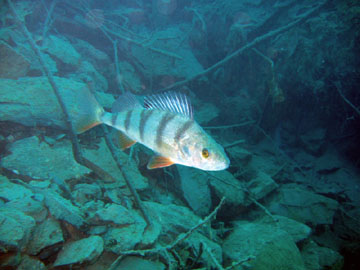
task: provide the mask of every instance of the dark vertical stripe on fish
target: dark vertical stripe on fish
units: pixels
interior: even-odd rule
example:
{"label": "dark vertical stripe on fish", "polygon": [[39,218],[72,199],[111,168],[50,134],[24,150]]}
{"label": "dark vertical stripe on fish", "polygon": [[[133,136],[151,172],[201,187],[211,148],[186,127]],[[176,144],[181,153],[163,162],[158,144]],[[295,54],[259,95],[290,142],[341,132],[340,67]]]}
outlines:
{"label": "dark vertical stripe on fish", "polygon": [[166,125],[176,116],[173,114],[169,114],[171,113],[166,112],[163,116],[161,120],[157,129],[156,134],[155,144],[160,148],[162,144],[162,140],[163,132],[166,127]]}
{"label": "dark vertical stripe on fish", "polygon": [[113,113],[111,119],[111,125],[114,126],[115,126],[117,118],[118,118],[118,113]]}
{"label": "dark vertical stripe on fish", "polygon": [[144,141],[144,136],[145,126],[147,121],[151,115],[154,111],[155,110],[147,110],[145,109],[141,112],[139,126],[139,130],[140,140],[143,141]]}
{"label": "dark vertical stripe on fish", "polygon": [[133,111],[131,110],[127,111],[127,112],[124,125],[125,131],[128,131],[130,125],[131,117]]}
{"label": "dark vertical stripe on fish", "polygon": [[194,124],[194,120],[191,119],[187,121],[180,127],[178,129],[176,132],[174,139],[177,143],[178,142],[184,133]]}

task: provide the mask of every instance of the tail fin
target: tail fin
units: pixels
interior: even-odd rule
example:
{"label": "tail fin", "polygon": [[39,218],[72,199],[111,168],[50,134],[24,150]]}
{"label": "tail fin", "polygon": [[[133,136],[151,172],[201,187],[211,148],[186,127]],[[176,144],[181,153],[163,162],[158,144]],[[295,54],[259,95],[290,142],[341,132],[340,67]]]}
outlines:
{"label": "tail fin", "polygon": [[75,130],[78,134],[86,131],[102,123],[101,117],[105,111],[88,89],[84,89],[81,94],[77,108],[77,112],[73,114],[73,123]]}

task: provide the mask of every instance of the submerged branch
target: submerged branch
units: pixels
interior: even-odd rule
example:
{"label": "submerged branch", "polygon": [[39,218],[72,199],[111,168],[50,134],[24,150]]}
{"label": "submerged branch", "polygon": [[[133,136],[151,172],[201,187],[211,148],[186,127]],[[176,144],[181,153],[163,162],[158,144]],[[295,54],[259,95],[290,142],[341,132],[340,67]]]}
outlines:
{"label": "submerged branch", "polygon": [[339,82],[336,82],[334,83],[338,92],[341,97],[360,117],[360,109],[350,102],[344,95],[341,90],[341,87]]}
{"label": "submerged branch", "polygon": [[263,35],[256,38],[252,41],[230,54],[220,61],[211,66],[203,71],[197,74],[192,77],[185,80],[179,81],[167,87],[158,91],[164,91],[172,89],[181,86],[185,85],[190,82],[199,78],[215,70],[229,61],[235,57],[241,54],[246,50],[251,48],[263,41],[277,35],[290,29],[304,20],[320,9],[326,2],[325,0],[324,3],[320,4],[307,12],[303,14],[297,19],[293,21],[288,24],[277,29],[271,31]]}
{"label": "submerged branch", "polygon": [[210,214],[189,230],[185,233],[181,234],[170,244],[166,246],[159,247],[151,249],[137,250],[130,250],[121,252],[119,256],[111,265],[107,270],[115,270],[121,260],[126,256],[132,255],[143,256],[150,255],[159,256],[163,257],[166,261],[170,260],[169,256],[169,252],[171,252],[178,244],[182,242],[186,239],[196,230],[202,226],[207,223],[213,218],[214,218],[219,210],[225,202],[226,197],[223,197],[218,205]]}

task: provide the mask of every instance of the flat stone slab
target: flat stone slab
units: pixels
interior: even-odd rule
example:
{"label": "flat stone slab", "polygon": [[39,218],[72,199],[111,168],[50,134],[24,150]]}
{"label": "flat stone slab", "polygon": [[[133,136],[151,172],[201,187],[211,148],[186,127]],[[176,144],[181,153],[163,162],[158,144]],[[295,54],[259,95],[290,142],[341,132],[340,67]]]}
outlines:
{"label": "flat stone slab", "polygon": [[103,239],[99,236],[91,236],[86,238],[66,244],[60,252],[54,264],[54,266],[68,265],[73,264],[81,263],[90,262],[94,260],[100,256],[103,251],[104,247],[104,243]]}

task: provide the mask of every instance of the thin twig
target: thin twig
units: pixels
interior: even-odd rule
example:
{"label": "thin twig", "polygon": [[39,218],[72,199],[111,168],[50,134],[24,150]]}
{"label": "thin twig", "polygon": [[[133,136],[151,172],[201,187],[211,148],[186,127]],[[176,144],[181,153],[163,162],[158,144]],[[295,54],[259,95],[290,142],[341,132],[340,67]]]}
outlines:
{"label": "thin twig", "polygon": [[120,255],[112,264],[108,269],[109,270],[114,270],[121,259],[128,255],[135,255],[139,256],[154,255],[159,256],[159,255],[166,259],[169,254],[170,251],[175,248],[175,246],[182,242],[186,239],[196,230],[208,222],[213,218],[215,217],[217,213],[224,203],[225,201],[225,197],[223,197],[217,207],[206,217],[184,234],[180,234],[174,242],[168,245],[151,249],[137,250],[130,250],[121,252]]}
{"label": "thin twig", "polygon": [[187,238],[197,229],[212,219],[216,215],[218,211],[224,203],[225,201],[225,197],[223,197],[217,207],[213,210],[211,214],[209,215],[204,219],[199,222],[200,223],[189,230],[189,231],[184,234],[180,235],[172,244],[166,247],[167,250],[169,250],[173,248],[178,244],[185,240]]}
{"label": "thin twig", "polygon": [[225,270],[230,270],[237,266],[238,266],[245,263],[246,262],[251,261],[249,260],[256,258],[252,256],[249,256],[249,257],[243,260],[241,260],[237,262],[233,262],[231,266],[226,267]]}
{"label": "thin twig", "polygon": [[231,128],[240,127],[253,124],[256,122],[252,120],[251,121],[247,121],[242,123],[229,125],[218,126],[214,126],[202,127],[206,130],[222,129],[226,129]]}
{"label": "thin twig", "polygon": [[116,164],[119,169],[122,176],[125,181],[126,184],[133,196],[137,205],[141,212],[146,222],[148,227],[151,226],[151,221],[145,210],[138,194],[136,190],[133,186],[122,165],[118,155],[115,153],[115,149],[110,137],[109,136],[108,128],[104,125],[102,125],[105,135],[105,140],[108,147]]}
{"label": "thin twig", "polygon": [[245,140],[243,139],[239,139],[241,140],[238,140],[229,144],[225,145],[224,146],[225,149],[229,148],[234,147],[240,144],[244,144],[245,142]]}
{"label": "thin twig", "polygon": [[358,108],[347,99],[344,95],[341,90],[341,87],[339,82],[336,82],[334,83],[338,92],[343,100],[353,109],[354,109],[357,114],[360,115],[360,109]]}

